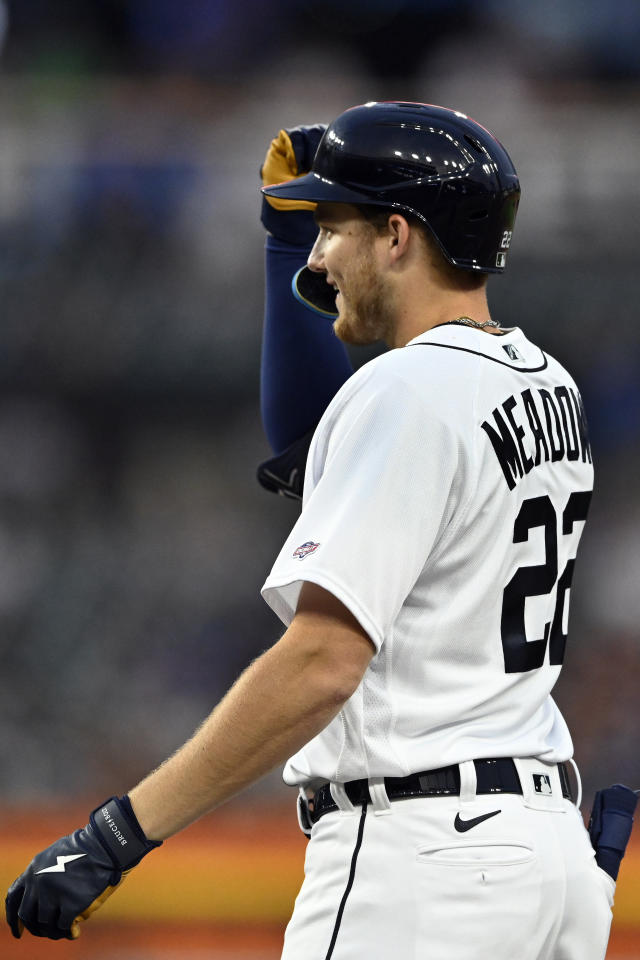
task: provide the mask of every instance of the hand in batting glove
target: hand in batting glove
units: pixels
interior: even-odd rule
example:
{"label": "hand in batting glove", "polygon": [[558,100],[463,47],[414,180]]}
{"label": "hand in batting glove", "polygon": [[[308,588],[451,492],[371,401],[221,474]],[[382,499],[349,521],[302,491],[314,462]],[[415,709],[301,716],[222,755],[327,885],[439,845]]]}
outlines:
{"label": "hand in batting glove", "polygon": [[114,797],[93,811],[86,826],[58,840],[36,856],[26,870],[11,886],[6,897],[6,916],[14,937],[20,938],[25,927],[33,935],[57,940],[62,938],[75,939],[80,935],[80,921],[89,917],[115,890],[132,867],[162,842],[148,840],[139,825],[127,796],[118,799]]}
{"label": "hand in batting glove", "polygon": [[[319,143],[326,129],[326,125],[318,124],[310,126],[301,126],[288,130],[281,130],[278,136],[271,141],[261,171],[264,186],[283,182],[296,178],[310,171]],[[283,241],[298,245],[312,245],[318,232],[312,215],[317,204],[307,201],[297,201],[263,196],[261,220],[266,229],[274,236]]]}

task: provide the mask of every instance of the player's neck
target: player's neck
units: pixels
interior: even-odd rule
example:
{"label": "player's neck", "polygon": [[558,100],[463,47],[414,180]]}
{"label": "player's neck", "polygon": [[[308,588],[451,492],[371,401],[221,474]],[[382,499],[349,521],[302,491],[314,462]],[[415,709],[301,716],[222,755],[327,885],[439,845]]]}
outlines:
{"label": "player's neck", "polygon": [[406,345],[409,341],[433,328],[447,323],[461,317],[471,318],[477,325],[478,331],[484,333],[499,333],[499,328],[489,326],[481,327],[491,321],[485,288],[481,288],[473,291],[445,290],[430,285],[428,289],[414,290],[411,295],[402,298],[398,305],[394,330],[394,341],[390,346],[398,347]]}

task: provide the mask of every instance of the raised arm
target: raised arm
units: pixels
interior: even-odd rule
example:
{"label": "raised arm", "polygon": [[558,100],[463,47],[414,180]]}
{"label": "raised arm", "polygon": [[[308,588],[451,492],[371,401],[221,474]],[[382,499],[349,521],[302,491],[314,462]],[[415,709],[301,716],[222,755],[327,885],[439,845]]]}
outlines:
{"label": "raised arm", "polygon": [[[265,433],[275,456],[282,454],[314,430],[329,402],[353,371],[345,346],[334,336],[332,318],[318,314],[298,301],[292,293],[292,278],[304,266],[317,232],[313,216],[315,204],[263,197],[261,219],[267,231],[265,262],[265,306],[261,369],[261,409]],[[309,171],[318,144],[325,129],[322,124],[284,130],[270,143],[262,169],[263,184],[268,184],[292,179]]]}

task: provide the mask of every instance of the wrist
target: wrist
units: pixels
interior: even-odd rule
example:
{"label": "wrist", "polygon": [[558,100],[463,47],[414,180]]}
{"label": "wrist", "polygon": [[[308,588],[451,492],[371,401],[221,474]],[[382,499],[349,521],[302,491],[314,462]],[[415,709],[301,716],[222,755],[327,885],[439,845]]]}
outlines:
{"label": "wrist", "polygon": [[90,816],[90,822],[100,842],[120,870],[126,870],[136,865],[151,850],[161,845],[161,841],[150,840],[145,834],[137,819],[127,795],[119,798],[115,797],[110,798],[93,811]]}
{"label": "wrist", "polygon": [[267,199],[263,196],[261,216],[261,222],[270,234],[282,241],[296,245],[312,247],[318,232],[313,213],[305,210],[277,210],[270,206]]}

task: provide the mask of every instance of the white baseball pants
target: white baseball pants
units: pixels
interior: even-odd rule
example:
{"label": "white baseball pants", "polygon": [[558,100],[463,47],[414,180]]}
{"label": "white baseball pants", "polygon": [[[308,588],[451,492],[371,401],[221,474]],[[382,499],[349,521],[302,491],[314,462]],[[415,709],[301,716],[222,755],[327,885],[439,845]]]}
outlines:
{"label": "white baseball pants", "polygon": [[[556,768],[530,759],[516,761],[525,794],[475,795],[474,764],[461,764],[461,796],[388,801],[382,784],[371,780],[372,804],[353,808],[341,787],[331,786],[341,811],[327,813],[314,825],[305,860],[305,878],[284,938],[283,960],[603,960],[607,948],[615,883],[597,865],[579,810],[562,796]],[[542,795],[533,789],[533,772],[547,772],[552,791]]]}

